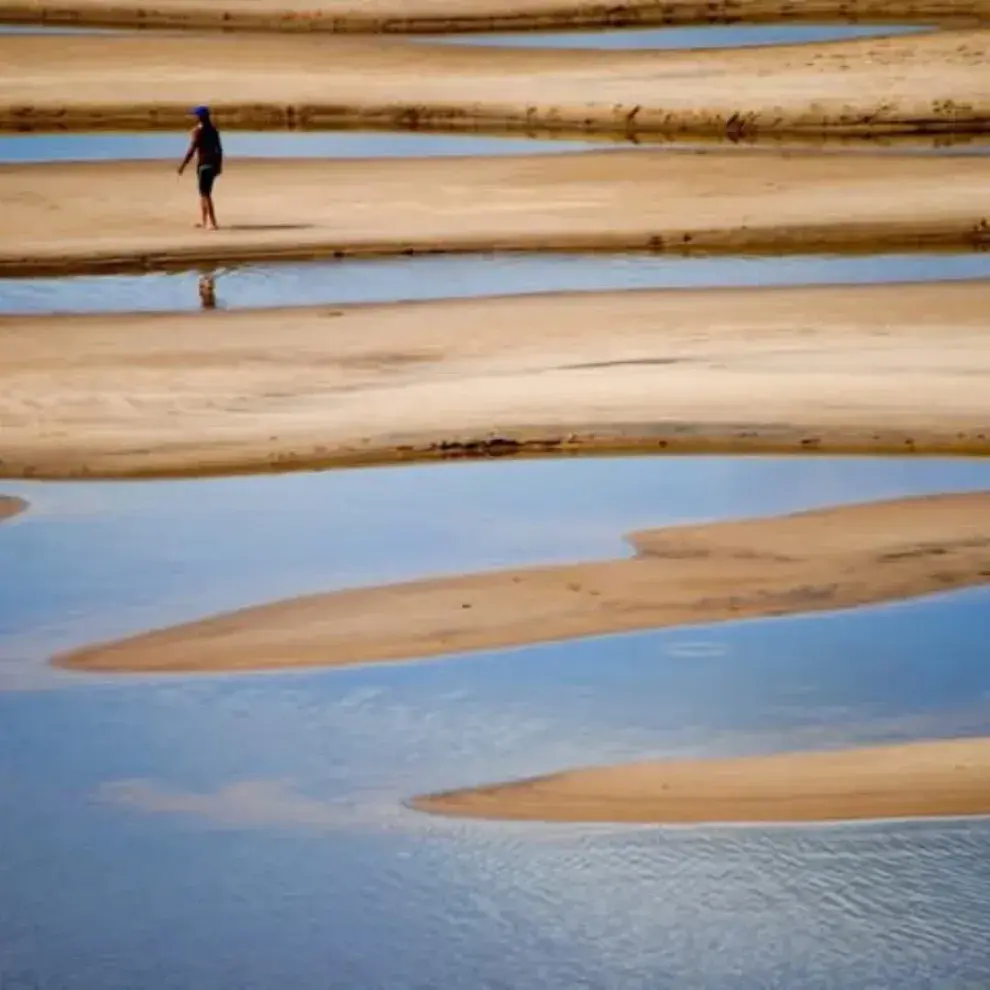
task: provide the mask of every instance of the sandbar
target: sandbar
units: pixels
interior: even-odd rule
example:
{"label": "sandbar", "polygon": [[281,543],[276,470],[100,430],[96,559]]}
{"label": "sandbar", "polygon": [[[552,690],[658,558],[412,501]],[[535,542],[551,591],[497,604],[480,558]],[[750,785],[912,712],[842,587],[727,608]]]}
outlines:
{"label": "sandbar", "polygon": [[21,512],[27,507],[27,503],[22,499],[10,496],[0,494],[0,522]]}
{"label": "sandbar", "polygon": [[988,0],[746,0],[711,2],[707,0],[629,0],[606,3],[583,0],[347,0],[54,0],[0,0],[0,20],[32,23],[157,28],[178,28],[304,32],[439,32],[720,23],[745,21],[848,20],[888,22],[937,22],[990,17]]}
{"label": "sandbar", "polygon": [[673,824],[729,822],[797,822],[990,814],[990,738],[977,737],[814,752],[799,752],[737,758],[647,762],[570,771],[513,782],[418,797],[410,805],[424,812],[468,818],[586,822],[615,822]]}
{"label": "sandbar", "polygon": [[364,126],[524,133],[556,128],[613,134],[728,136],[736,138],[789,133],[875,134],[983,131],[990,116],[990,29],[959,29],[827,43],[676,52],[491,48],[423,43],[378,36],[228,35],[0,36],[0,128],[10,131],[170,128],[187,126],[190,106],[209,101],[221,125],[259,128]]}
{"label": "sandbar", "polygon": [[629,538],[636,555],[628,559],[488,572],[315,595],[248,609],[107,644],[96,645],[56,658],[56,664],[80,670],[179,672],[342,665],[426,657],[644,629],[845,608],[990,583],[990,495],[990,491],[847,505],[777,517],[692,525],[633,533]]}
{"label": "sandbar", "polygon": [[914,250],[940,247],[973,248],[990,242],[986,162],[978,158],[917,156],[880,153],[845,155],[741,149],[730,151],[611,150],[549,155],[367,160],[253,160],[230,162],[215,192],[221,231],[207,233],[192,226],[198,209],[194,177],[177,178],[174,162],[145,161],[0,165],[0,275],[102,273],[264,260],[502,250],[702,252],[725,253]]}
{"label": "sandbar", "polygon": [[990,280],[920,284],[577,293],[337,307],[146,314],[0,317],[0,476],[51,478],[211,475],[426,460],[585,452],[990,453],[990,338],[986,331]]}

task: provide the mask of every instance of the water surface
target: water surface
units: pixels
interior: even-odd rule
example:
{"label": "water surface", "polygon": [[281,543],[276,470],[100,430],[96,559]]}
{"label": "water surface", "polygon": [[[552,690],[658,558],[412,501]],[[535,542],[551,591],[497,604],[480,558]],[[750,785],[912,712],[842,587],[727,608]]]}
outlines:
{"label": "water surface", "polygon": [[[601,142],[513,137],[377,131],[280,131],[262,132],[223,130],[223,140],[226,158],[388,158],[511,155],[576,151],[603,147]],[[25,163],[59,161],[89,161],[181,159],[188,144],[188,133],[162,131],[158,132],[38,133],[0,136],[0,163]]]}
{"label": "water surface", "polygon": [[[564,132],[536,130],[524,136],[417,131],[331,130],[283,130],[261,131],[223,129],[223,139],[227,156],[233,162],[240,158],[384,158],[481,156],[542,154],[601,150],[618,146],[654,149],[742,151],[755,142],[719,138],[702,140],[644,135],[568,135]],[[186,131],[100,132],[51,132],[0,134],[0,163],[16,164],[71,161],[164,160],[180,159],[189,138]],[[797,147],[828,153],[883,153],[955,156],[990,155],[990,139],[974,133],[931,135],[805,136]]]}
{"label": "water surface", "polygon": [[[7,986],[48,990],[325,987],[630,988],[898,990],[984,986],[990,978],[990,824],[983,820],[819,826],[672,829],[461,822],[418,815],[401,804],[410,794],[586,764],[656,756],[751,752],[990,732],[990,590],[973,591],[843,613],[631,634],[408,664],[282,674],[185,678],[72,678],[44,690],[0,693],[0,972]],[[18,579],[0,585],[0,654],[10,668],[12,644],[67,642],[274,595],[439,571],[615,554],[628,528],[914,493],[990,487],[990,460],[713,457],[476,464],[195,482],[3,485],[35,501],[31,512],[0,528],[0,572]]]}
{"label": "water surface", "polygon": [[627,50],[636,49],[686,50],[772,45],[807,44],[923,32],[931,29],[921,25],[769,23],[759,24],[707,25],[702,26],[555,32],[533,32],[445,35],[429,37],[429,41],[435,43],[504,47]]}
{"label": "water surface", "polygon": [[489,255],[420,256],[409,258],[361,259],[203,269],[194,271],[131,275],[0,278],[0,313],[128,312],[193,310],[201,306],[197,285],[201,274],[214,275],[218,307],[231,308],[386,302],[564,291],[879,283],[984,278],[990,276],[990,253],[927,253],[854,256],[826,255],[707,257],[635,254],[562,255],[505,253]]}
{"label": "water surface", "polygon": [[0,24],[0,35],[6,34],[11,35],[61,35],[114,34],[121,33],[114,29],[106,29],[94,27],[79,27],[67,25],[27,24]]}
{"label": "water surface", "polygon": [[771,514],[815,506],[916,493],[990,488],[990,459],[904,458],[685,457],[660,459],[619,458],[434,465],[272,476],[145,482],[0,482],[0,490],[29,500],[29,511],[0,526],[0,573],[18,577],[0,584],[0,682],[48,677],[38,658],[56,650],[268,600],[335,588],[536,562],[610,557],[625,551],[621,535],[638,528],[748,514]]}

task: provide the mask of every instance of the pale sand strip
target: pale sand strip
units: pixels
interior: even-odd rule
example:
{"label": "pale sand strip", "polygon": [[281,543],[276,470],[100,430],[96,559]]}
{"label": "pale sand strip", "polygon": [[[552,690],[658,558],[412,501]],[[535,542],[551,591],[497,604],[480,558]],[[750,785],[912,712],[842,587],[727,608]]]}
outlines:
{"label": "pale sand strip", "polygon": [[335,308],[145,315],[0,318],[0,474],[18,477],[126,476],[219,473],[519,453],[595,451],[820,451],[990,453],[990,336],[986,333],[990,281],[920,285],[569,294]]}
{"label": "pale sand strip", "polygon": [[21,512],[27,507],[27,503],[18,498],[0,494],[0,522]]}
{"label": "pale sand strip", "polygon": [[721,0],[627,0],[623,2],[590,2],[579,0],[303,0],[52,0],[0,0],[0,19],[15,22],[94,25],[125,27],[212,28],[251,30],[361,32],[423,32],[625,26],[750,21],[793,21],[844,20],[933,23],[965,18],[990,18],[990,4],[985,0]]}
{"label": "pale sand strip", "polygon": [[221,124],[262,127],[351,125],[509,131],[561,128],[622,134],[648,133],[746,136],[789,132],[876,133],[982,129],[990,117],[990,29],[935,32],[823,44],[683,52],[526,50],[419,44],[394,38],[254,35],[0,37],[0,127],[12,130],[165,127],[185,126],[190,105],[209,101],[217,111]]}
{"label": "pale sand strip", "polygon": [[928,741],[834,751],[802,752],[730,759],[651,762],[575,770],[521,781],[418,797],[410,803],[418,810],[457,817],[520,820],[660,823],[745,822],[795,822],[990,814],[990,738],[968,738],[943,741]]}
{"label": "pale sand strip", "polygon": [[977,158],[763,152],[653,152],[633,150],[511,157],[384,160],[253,160],[232,162],[217,186],[218,215],[224,230],[209,234],[192,227],[198,208],[194,178],[177,179],[174,162],[64,163],[0,166],[0,272],[11,274],[130,270],[151,266],[182,267],[197,263],[373,254],[502,250],[658,250],[732,253],[973,247],[990,241],[987,163]]}
{"label": "pale sand strip", "polygon": [[669,626],[838,609],[990,583],[990,491],[844,506],[785,516],[646,531],[630,536],[637,555],[631,559],[483,573],[338,592],[278,602],[75,652],[55,659],[61,666],[100,671],[209,671],[306,666],[334,666],[430,656]]}

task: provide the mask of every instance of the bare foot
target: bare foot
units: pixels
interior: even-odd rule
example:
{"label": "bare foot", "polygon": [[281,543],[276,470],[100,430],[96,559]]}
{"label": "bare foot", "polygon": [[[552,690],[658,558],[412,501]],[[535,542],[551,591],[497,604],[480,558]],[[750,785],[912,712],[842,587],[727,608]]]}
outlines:
{"label": "bare foot", "polygon": [[215,224],[211,225],[207,228],[210,231],[217,231],[220,229],[218,225]]}

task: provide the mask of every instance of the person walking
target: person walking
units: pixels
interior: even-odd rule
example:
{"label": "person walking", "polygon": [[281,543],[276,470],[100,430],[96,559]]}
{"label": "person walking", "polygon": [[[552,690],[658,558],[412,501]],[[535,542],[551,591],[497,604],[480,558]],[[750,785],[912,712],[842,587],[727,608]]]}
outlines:
{"label": "person walking", "polygon": [[181,176],[193,157],[197,156],[197,173],[201,210],[201,222],[196,225],[209,230],[217,230],[218,226],[212,196],[215,180],[222,173],[223,159],[223,150],[219,132],[211,118],[209,108],[205,106],[198,106],[191,112],[199,119],[191,133],[190,145],[184,158],[178,169],[178,174]]}

